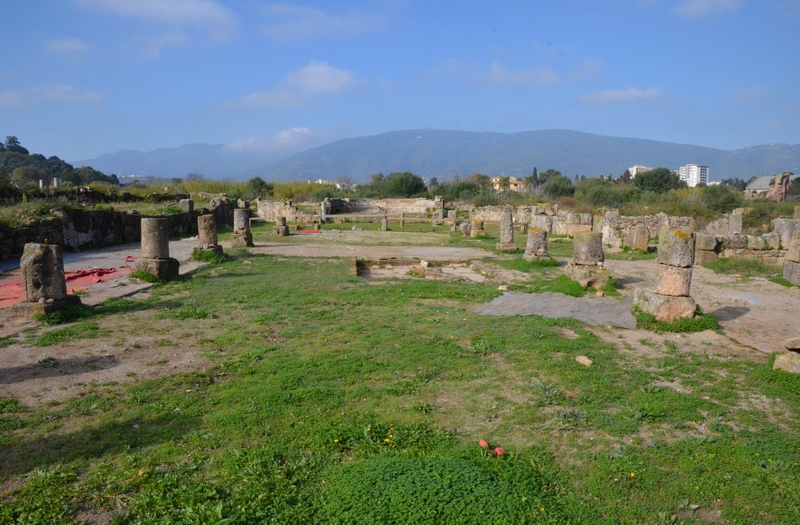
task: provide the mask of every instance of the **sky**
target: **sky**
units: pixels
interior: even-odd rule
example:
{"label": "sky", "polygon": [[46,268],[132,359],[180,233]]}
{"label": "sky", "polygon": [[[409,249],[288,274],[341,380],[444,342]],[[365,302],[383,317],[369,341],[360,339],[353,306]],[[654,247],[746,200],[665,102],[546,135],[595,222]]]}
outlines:
{"label": "sky", "polygon": [[542,0],[446,1],[394,0],[273,2],[249,0],[0,0],[0,136],[15,135],[28,150],[73,162],[124,149],[146,151],[194,143],[223,144],[232,151],[265,152],[279,156],[343,138],[420,128],[502,132],[561,129],[731,149],[763,144],[800,143],[800,0]]}

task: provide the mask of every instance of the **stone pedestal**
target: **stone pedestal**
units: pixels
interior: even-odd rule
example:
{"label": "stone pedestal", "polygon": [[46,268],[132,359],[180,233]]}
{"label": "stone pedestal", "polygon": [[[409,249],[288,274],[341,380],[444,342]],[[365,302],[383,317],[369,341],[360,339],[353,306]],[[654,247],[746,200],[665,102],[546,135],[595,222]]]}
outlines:
{"label": "stone pedestal", "polygon": [[542,230],[530,229],[528,233],[526,248],[523,257],[526,260],[531,261],[545,259],[549,259],[547,240],[547,232]]}
{"label": "stone pedestal", "polygon": [[141,223],[141,257],[137,259],[134,266],[136,270],[148,273],[163,281],[169,280],[179,275],[179,262],[175,259],[169,257],[169,226],[167,218],[142,218]]}
{"label": "stone pedestal", "polygon": [[574,237],[573,242],[573,263],[580,265],[597,265],[604,263],[604,254],[602,242],[602,233],[594,232],[577,232]]}
{"label": "stone pedestal", "polygon": [[500,243],[496,244],[496,248],[498,251],[509,252],[516,252],[517,248],[514,242],[513,217],[512,212],[508,211],[502,215],[500,225]]}
{"label": "stone pedestal", "polygon": [[635,227],[632,239],[632,249],[635,250],[647,251],[650,238],[649,230],[645,224],[637,224]]}
{"label": "stone pedestal", "polygon": [[685,268],[663,265],[659,265],[658,283],[655,289],[656,294],[680,297],[688,297],[690,293],[691,280],[693,268]]}
{"label": "stone pedestal", "polygon": [[659,233],[658,262],[665,265],[681,267],[691,267],[694,263],[695,239],[692,233],[686,230],[676,229],[662,228]]}
{"label": "stone pedestal", "polygon": [[193,213],[194,209],[194,201],[191,199],[181,199],[179,202],[179,207],[183,213]]}
{"label": "stone pedestal", "polygon": [[448,210],[447,215],[447,223],[451,225],[452,225],[456,224],[457,220],[457,210]]}
{"label": "stone pedestal", "polygon": [[610,272],[602,266],[596,265],[582,265],[570,263],[565,267],[565,275],[571,279],[577,282],[584,288],[590,287],[599,290],[605,287],[608,283],[610,276]]}
{"label": "stone pedestal", "polygon": [[234,228],[231,245],[236,246],[250,247],[254,246],[252,235],[250,228],[250,222],[249,211],[246,209],[238,209],[234,209]]}
{"label": "stone pedestal", "polygon": [[388,231],[388,220],[387,218],[383,218],[381,222],[381,231]]}
{"label": "stone pedestal", "polygon": [[276,224],[273,228],[272,232],[273,236],[289,236],[289,231],[286,220],[286,217],[278,217],[276,220]]}

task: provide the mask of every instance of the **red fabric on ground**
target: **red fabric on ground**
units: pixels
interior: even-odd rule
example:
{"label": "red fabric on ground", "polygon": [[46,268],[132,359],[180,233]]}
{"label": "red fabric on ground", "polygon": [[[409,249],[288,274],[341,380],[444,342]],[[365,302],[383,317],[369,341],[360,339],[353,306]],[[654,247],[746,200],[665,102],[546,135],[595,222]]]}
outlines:
{"label": "red fabric on ground", "polygon": [[[65,272],[65,277],[68,293],[72,293],[89,288],[92,285],[101,282],[120,278],[129,274],[134,270],[130,267],[126,266],[121,266],[117,268],[107,268],[81,269],[69,272]],[[0,309],[6,308],[15,303],[23,300],[24,296],[21,279],[5,281],[0,282]]]}

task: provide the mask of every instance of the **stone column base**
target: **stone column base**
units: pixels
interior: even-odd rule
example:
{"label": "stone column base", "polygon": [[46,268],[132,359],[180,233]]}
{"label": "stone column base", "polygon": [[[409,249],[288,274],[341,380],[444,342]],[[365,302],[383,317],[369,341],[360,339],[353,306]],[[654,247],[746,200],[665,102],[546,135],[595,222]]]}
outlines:
{"label": "stone column base", "polygon": [[72,295],[67,295],[65,299],[56,301],[56,300],[49,301],[32,302],[24,301],[13,304],[6,311],[10,317],[19,317],[32,318],[37,315],[47,315],[59,311],[72,304],[81,304],[80,297]]}
{"label": "stone column base", "polygon": [[273,236],[287,236],[289,235],[289,231],[288,226],[274,226],[272,232]]}
{"label": "stone column base", "polygon": [[174,258],[154,259],[139,258],[135,263],[135,270],[142,271],[150,274],[162,281],[166,281],[179,276],[179,268],[180,264],[178,260]]}
{"label": "stone column base", "polygon": [[656,320],[664,322],[673,322],[682,318],[693,318],[696,308],[696,302],[690,297],[680,297],[660,295],[643,289],[636,289],[634,293],[634,299],[633,306],[638,308],[644,312],[655,316]]}
{"label": "stone column base", "polygon": [[234,233],[232,236],[231,245],[234,246],[253,247],[254,245],[251,233]]}
{"label": "stone column base", "polygon": [[512,253],[517,251],[518,249],[516,245],[512,243],[497,243],[496,246],[496,250],[503,252],[507,252]]}
{"label": "stone column base", "polygon": [[522,258],[530,262],[541,260],[549,260],[550,258],[548,253],[525,253]]}
{"label": "stone column base", "polygon": [[579,265],[571,263],[565,267],[565,275],[578,283],[585,288],[590,287],[598,290],[604,288],[608,283],[610,276],[610,272],[602,266],[594,265]]}

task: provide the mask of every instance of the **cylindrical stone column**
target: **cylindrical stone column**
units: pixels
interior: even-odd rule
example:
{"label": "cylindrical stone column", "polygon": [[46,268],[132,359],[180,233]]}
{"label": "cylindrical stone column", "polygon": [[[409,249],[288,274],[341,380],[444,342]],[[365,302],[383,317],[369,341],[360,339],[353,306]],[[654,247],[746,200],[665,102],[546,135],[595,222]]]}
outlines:
{"label": "cylindrical stone column", "polygon": [[524,257],[529,258],[548,257],[547,232],[543,230],[530,229],[528,232],[527,242]]}
{"label": "cylindrical stone column", "polygon": [[443,221],[444,219],[444,209],[439,209],[438,212],[438,220]]}
{"label": "cylindrical stone column", "polygon": [[207,215],[202,215],[198,217],[198,237],[201,245],[217,245],[218,243],[216,224],[213,214],[209,214]]}
{"label": "cylindrical stone column", "polygon": [[250,232],[249,211],[246,209],[242,209],[238,208],[234,210],[234,233],[246,234]]}
{"label": "cylindrical stone column", "polygon": [[276,226],[283,227],[285,227],[287,223],[287,220],[285,216],[280,216],[282,217],[277,217],[276,222]]}
{"label": "cylindrical stone column", "polygon": [[388,229],[388,220],[387,218],[383,218],[381,222],[381,231],[387,231]]}
{"label": "cylindrical stone column", "polygon": [[604,254],[602,242],[602,233],[598,232],[576,232],[573,239],[573,263],[580,265],[597,265],[604,262]]}
{"label": "cylindrical stone column", "polygon": [[141,257],[147,259],[164,259],[169,258],[169,223],[167,218],[141,218]]}
{"label": "cylindrical stone column", "polygon": [[689,266],[688,268],[664,265],[659,265],[658,278],[658,283],[655,289],[656,294],[679,297],[688,297],[690,294],[690,286],[693,269]]}
{"label": "cylindrical stone column", "polygon": [[658,258],[659,263],[665,265],[688,268],[693,266],[694,262],[695,240],[694,235],[689,231],[678,229],[662,228],[659,233]]}
{"label": "cylindrical stone column", "polygon": [[35,243],[26,243],[24,248],[20,263],[25,301],[36,302],[43,300],[64,301],[67,296],[67,291],[64,273],[63,258],[61,246]]}
{"label": "cylindrical stone column", "polygon": [[510,245],[514,243],[513,216],[511,212],[506,212],[501,216],[500,229],[500,243]]}

